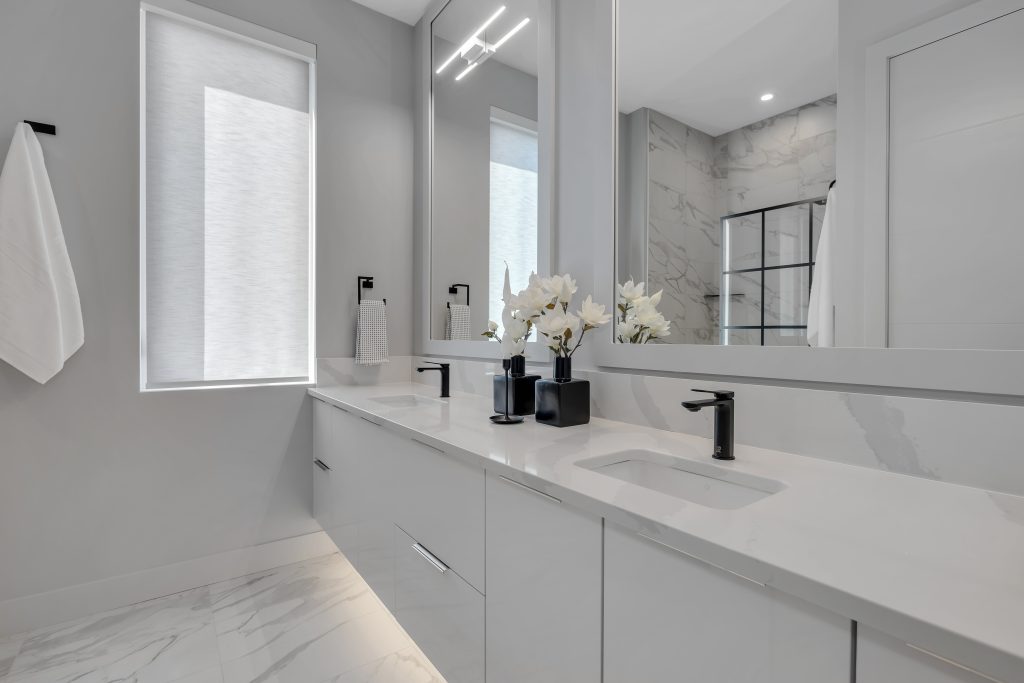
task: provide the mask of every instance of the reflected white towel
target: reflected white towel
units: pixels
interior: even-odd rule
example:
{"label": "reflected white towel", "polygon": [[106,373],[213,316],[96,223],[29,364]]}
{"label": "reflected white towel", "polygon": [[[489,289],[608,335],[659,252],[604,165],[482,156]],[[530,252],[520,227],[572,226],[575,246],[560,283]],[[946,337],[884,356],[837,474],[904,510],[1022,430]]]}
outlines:
{"label": "reflected white towel", "polygon": [[57,208],[38,139],[28,124],[19,123],[0,176],[0,358],[40,383],[45,383],[63,368],[64,363],[84,343],[84,331],[78,291],[63,235]]}
{"label": "reflected white towel", "polygon": [[358,309],[356,340],[356,365],[379,365],[389,362],[386,317],[386,306],[383,301],[369,300],[361,300]]}
{"label": "reflected white towel", "polygon": [[820,237],[816,250],[815,264],[809,303],[807,326],[807,340],[809,345],[815,347],[833,347],[835,342],[835,314],[833,292],[833,282],[834,272],[831,236],[834,231],[837,218],[837,189],[834,185],[828,193]]}
{"label": "reflected white towel", "polygon": [[471,340],[471,310],[469,306],[464,304],[450,304],[447,311],[446,322],[446,333],[445,338],[449,340]]}

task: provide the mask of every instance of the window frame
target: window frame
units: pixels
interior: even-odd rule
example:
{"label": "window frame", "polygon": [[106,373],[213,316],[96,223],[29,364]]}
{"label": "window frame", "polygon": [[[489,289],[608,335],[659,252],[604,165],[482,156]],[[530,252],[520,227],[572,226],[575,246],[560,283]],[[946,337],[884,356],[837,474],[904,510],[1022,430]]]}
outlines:
{"label": "window frame", "polygon": [[[317,115],[316,102],[316,45],[301,40],[185,0],[150,0],[140,3],[139,40],[139,326],[139,389],[141,393],[194,390],[242,388],[265,386],[311,386],[316,384],[316,187],[317,183],[316,166]],[[308,288],[308,368],[306,376],[164,383],[150,383],[148,378],[147,335],[147,146],[147,84],[146,80],[147,62],[147,18],[149,14],[160,15],[259,46],[305,62],[308,66],[309,114],[309,185]]]}

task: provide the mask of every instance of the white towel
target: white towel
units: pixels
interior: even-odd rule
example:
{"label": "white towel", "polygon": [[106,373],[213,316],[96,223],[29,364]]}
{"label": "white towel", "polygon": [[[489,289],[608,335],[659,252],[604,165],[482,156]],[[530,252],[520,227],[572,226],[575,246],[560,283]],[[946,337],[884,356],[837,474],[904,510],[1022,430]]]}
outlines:
{"label": "white towel", "polygon": [[57,208],[38,139],[28,124],[19,123],[0,176],[0,358],[38,382],[45,383],[63,368],[64,363],[84,343],[84,331],[78,291],[63,235]]}
{"label": "white towel", "polygon": [[371,300],[362,300],[359,305],[357,317],[356,348],[356,364],[361,365],[379,365],[389,362],[386,317],[386,306],[383,301]]}
{"label": "white towel", "polygon": [[452,340],[471,340],[471,310],[468,305],[460,304],[450,304],[447,311],[446,324],[445,339]]}
{"label": "white towel", "polygon": [[837,218],[837,189],[834,185],[828,193],[822,227],[816,251],[815,262],[809,304],[807,324],[807,344],[814,347],[832,347],[835,343],[835,314],[833,294],[833,282],[834,272],[832,258],[831,236],[835,229]]}

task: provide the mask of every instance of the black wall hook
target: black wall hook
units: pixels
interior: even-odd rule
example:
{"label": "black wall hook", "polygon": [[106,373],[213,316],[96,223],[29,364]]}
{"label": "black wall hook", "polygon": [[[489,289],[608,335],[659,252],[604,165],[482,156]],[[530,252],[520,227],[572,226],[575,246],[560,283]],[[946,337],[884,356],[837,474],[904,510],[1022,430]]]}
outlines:
{"label": "black wall hook", "polygon": [[37,134],[41,134],[56,135],[56,125],[43,123],[27,120],[23,121],[28,124]]}
{"label": "black wall hook", "polygon": [[[374,286],[374,280],[373,276],[357,276],[357,308],[362,300],[362,289],[372,289]],[[382,300],[385,305],[387,304],[386,298]]]}

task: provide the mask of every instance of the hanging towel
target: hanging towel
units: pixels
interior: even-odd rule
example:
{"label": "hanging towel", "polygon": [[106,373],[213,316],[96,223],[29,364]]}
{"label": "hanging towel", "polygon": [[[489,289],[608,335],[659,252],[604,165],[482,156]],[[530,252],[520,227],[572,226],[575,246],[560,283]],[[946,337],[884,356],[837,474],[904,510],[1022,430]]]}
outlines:
{"label": "hanging towel", "polygon": [[357,317],[356,348],[356,364],[361,365],[379,365],[389,362],[388,349],[386,315],[386,306],[384,302],[375,300],[360,300]]}
{"label": "hanging towel", "polygon": [[84,331],[77,285],[65,244],[57,208],[38,139],[28,123],[19,123],[0,175],[0,358],[38,382],[45,383],[61,370],[65,362],[84,343]]}
{"label": "hanging towel", "polygon": [[471,340],[471,310],[468,305],[460,304],[450,304],[447,311],[446,324],[446,333],[445,338],[449,340]]}
{"label": "hanging towel", "polygon": [[833,284],[834,270],[832,259],[831,237],[836,228],[837,214],[836,206],[837,200],[837,189],[834,185],[828,193],[820,237],[817,245],[807,320],[807,344],[813,347],[834,347],[835,319],[835,312],[833,294]]}

